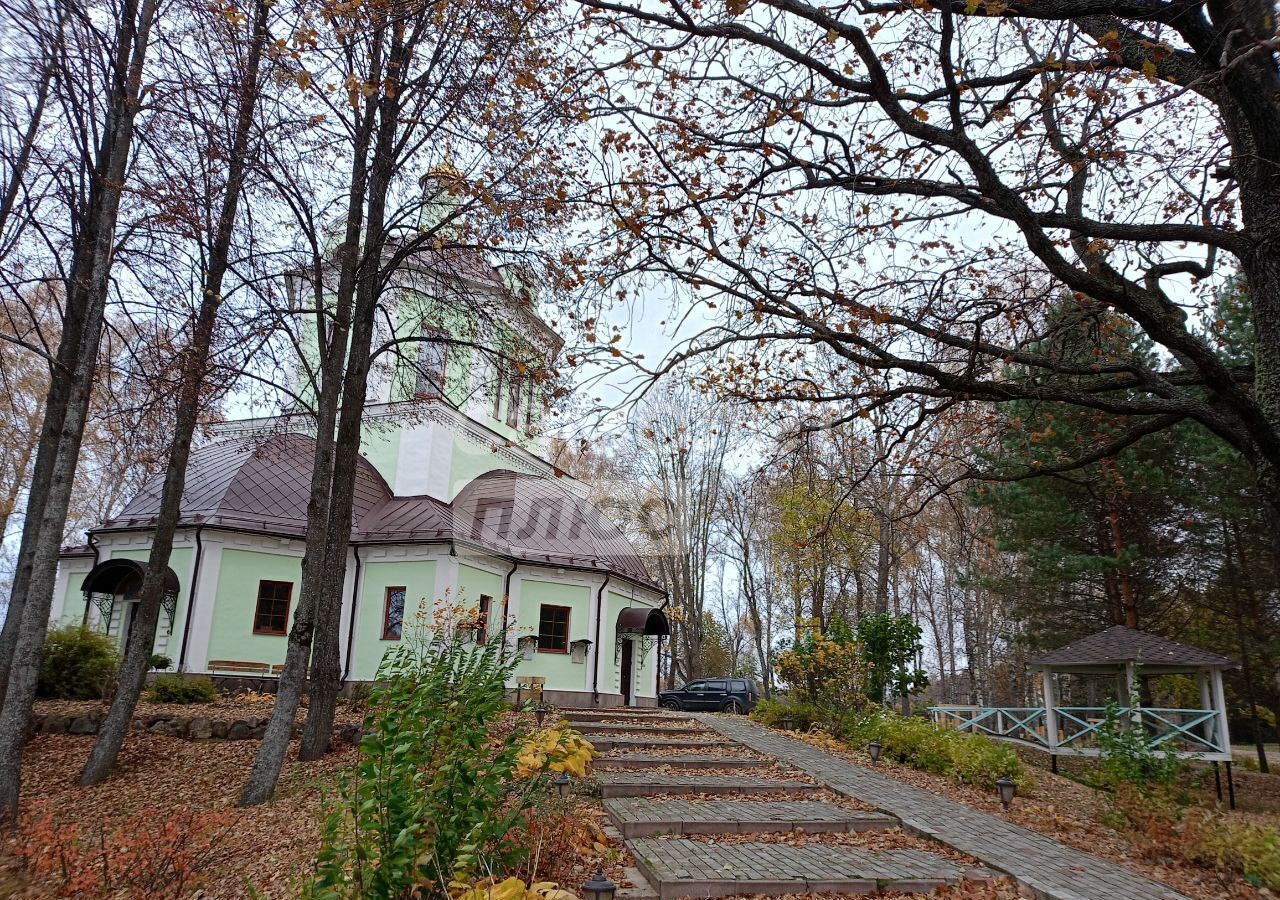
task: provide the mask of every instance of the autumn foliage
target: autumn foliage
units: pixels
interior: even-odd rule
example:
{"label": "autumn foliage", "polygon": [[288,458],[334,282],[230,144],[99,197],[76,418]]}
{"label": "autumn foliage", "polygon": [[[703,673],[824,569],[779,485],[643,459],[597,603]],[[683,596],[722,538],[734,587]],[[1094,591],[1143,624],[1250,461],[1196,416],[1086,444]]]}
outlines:
{"label": "autumn foliage", "polygon": [[178,807],[166,810],[143,809],[112,825],[102,824],[97,828],[61,820],[49,807],[34,804],[23,814],[14,848],[30,872],[55,889],[60,896],[89,898],[124,896],[154,900],[183,897],[197,883],[200,874],[227,854],[223,840],[238,819],[233,811]]}

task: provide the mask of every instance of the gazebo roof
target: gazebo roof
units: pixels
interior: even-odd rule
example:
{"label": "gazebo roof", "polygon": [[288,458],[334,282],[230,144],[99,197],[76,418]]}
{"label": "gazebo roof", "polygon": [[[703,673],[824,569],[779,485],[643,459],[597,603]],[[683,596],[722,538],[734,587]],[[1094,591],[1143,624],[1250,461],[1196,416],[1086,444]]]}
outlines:
{"label": "gazebo roof", "polygon": [[1215,653],[1126,627],[1117,625],[1036,657],[1031,662],[1033,666],[1067,671],[1106,668],[1113,669],[1131,662],[1147,668],[1168,671],[1186,671],[1209,667],[1237,668],[1240,663]]}

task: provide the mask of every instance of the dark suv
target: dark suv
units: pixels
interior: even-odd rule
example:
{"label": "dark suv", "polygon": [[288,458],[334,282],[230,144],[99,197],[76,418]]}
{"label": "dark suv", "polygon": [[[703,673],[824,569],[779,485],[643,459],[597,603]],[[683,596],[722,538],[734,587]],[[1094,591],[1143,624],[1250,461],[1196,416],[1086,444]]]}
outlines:
{"label": "dark suv", "polygon": [[746,679],[728,678],[724,679],[703,679],[691,682],[677,690],[659,692],[659,704],[665,709],[695,711],[722,711],[738,713],[747,713],[753,709],[760,696],[755,686]]}

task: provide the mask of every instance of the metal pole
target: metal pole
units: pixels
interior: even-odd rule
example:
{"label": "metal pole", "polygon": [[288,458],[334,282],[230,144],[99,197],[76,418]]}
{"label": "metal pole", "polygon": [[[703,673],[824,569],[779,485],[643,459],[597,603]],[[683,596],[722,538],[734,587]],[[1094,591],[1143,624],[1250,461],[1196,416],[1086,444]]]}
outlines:
{"label": "metal pole", "polygon": [[1236,809],[1236,801],[1234,787],[1232,762],[1227,760],[1226,766],[1229,802],[1229,807],[1232,811]]}
{"label": "metal pole", "polygon": [[1214,760],[1213,765],[1215,779],[1215,783],[1217,799],[1219,803],[1223,800],[1222,784],[1220,766],[1218,762]]}

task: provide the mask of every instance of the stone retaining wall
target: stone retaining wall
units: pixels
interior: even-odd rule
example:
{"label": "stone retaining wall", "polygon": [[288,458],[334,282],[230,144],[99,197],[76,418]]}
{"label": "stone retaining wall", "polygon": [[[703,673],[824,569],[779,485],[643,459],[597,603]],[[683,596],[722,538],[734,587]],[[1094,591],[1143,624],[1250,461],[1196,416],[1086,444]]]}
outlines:
{"label": "stone retaining wall", "polygon": [[[177,716],[168,714],[151,714],[134,717],[133,730],[190,740],[256,740],[263,738],[268,720],[265,716],[233,719]],[[92,735],[98,732],[102,716],[95,714],[62,715],[33,713],[28,734],[62,734]],[[333,740],[354,744],[360,742],[361,726],[357,724],[335,725]],[[294,725],[294,737],[300,736],[302,729],[301,722]]]}

